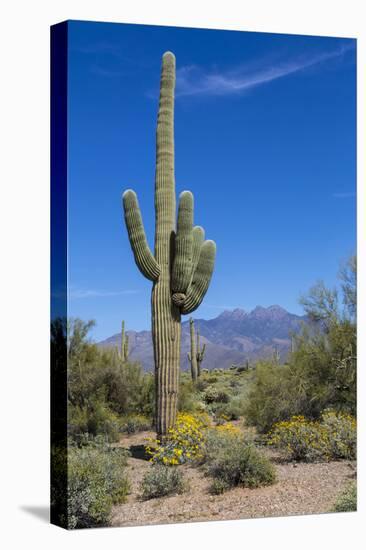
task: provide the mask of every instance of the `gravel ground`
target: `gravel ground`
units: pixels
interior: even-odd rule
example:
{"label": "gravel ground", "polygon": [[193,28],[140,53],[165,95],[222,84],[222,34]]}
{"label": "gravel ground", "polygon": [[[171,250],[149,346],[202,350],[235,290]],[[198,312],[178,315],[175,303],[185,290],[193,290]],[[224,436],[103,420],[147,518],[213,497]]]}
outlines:
{"label": "gravel ground", "polygon": [[[126,503],[114,507],[112,515],[111,526],[132,526],[215,520],[228,520],[246,518],[324,513],[329,511],[341,490],[355,475],[355,462],[344,461],[310,464],[281,462],[278,456],[273,450],[265,449],[265,453],[273,460],[277,471],[278,482],[274,485],[257,489],[235,488],[221,495],[213,496],[209,494],[210,479],[204,476],[200,469],[187,466],[180,466],[189,485],[189,489],[185,494],[142,501],[139,494],[139,484],[145,473],[151,466],[149,462],[140,458],[129,457],[128,474],[131,481],[131,492]],[[149,431],[122,438],[119,445],[134,450],[134,455],[139,454],[140,447],[147,438],[155,435]]]}

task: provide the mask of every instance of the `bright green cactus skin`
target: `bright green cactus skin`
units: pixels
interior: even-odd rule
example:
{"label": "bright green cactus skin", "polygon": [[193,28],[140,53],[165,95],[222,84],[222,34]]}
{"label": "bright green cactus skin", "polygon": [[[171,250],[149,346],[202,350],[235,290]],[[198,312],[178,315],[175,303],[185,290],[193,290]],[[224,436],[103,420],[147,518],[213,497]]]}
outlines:
{"label": "bright green cactus skin", "polygon": [[167,51],[163,56],[160,89],[160,98],[156,139],[155,210],[155,243],[154,256],[149,249],[136,194],[128,189],[123,195],[124,214],[129,238],[137,266],[145,277],[153,281],[151,305],[152,309],[152,331],[155,367],[156,409],[156,429],[159,436],[164,436],[175,423],[177,406],[181,335],[181,314],[191,313],[199,306],[208,288],[213,271],[216,248],[214,241],[204,241],[204,233],[201,227],[193,225],[193,196],[189,191],[182,192],[179,198],[177,224],[174,167],[174,100],[175,78],[175,56]]}
{"label": "bright green cactus skin", "polygon": [[197,331],[197,342],[195,338],[194,327],[194,322],[192,318],[190,318],[190,336],[191,350],[188,354],[188,359],[191,364],[191,376],[194,383],[201,374],[201,364],[204,358],[206,346],[205,343],[200,349],[200,338],[198,329]]}

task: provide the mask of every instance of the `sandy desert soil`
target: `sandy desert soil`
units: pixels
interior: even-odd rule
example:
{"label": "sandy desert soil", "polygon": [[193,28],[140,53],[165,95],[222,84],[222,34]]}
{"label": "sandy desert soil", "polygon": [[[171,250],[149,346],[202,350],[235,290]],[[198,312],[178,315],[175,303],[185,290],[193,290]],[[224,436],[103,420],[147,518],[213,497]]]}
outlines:
{"label": "sandy desert soil", "polygon": [[176,495],[143,501],[139,493],[139,485],[146,471],[151,468],[151,464],[143,458],[143,445],[148,437],[154,437],[153,432],[143,432],[122,438],[119,445],[132,451],[132,455],[128,460],[128,473],[131,483],[131,492],[125,504],[115,506],[112,513],[111,526],[132,526],[215,520],[227,520],[247,518],[324,513],[330,510],[339,493],[349,481],[355,477],[356,462],[344,461],[311,464],[283,462],[275,451],[268,449],[263,450],[273,460],[277,473],[278,481],[275,485],[254,489],[236,488],[214,497],[209,492],[210,480],[206,477],[201,469],[185,465],[180,467],[189,485],[188,491],[181,495]]}

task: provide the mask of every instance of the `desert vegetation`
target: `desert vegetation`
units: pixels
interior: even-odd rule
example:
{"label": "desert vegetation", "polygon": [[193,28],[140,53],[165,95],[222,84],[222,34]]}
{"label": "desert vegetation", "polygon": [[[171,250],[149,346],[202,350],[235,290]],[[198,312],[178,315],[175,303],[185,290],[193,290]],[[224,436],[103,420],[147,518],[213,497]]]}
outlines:
{"label": "desert vegetation", "polygon": [[[355,467],[356,453],[356,354],[355,259],[351,258],[341,272],[339,294],[320,284],[312,288],[302,301],[311,321],[296,337],[296,347],[290,351],[285,362],[262,360],[248,368],[239,366],[228,369],[201,369],[199,377],[193,378],[190,370],[180,372],[176,422],[163,437],[156,435],[155,398],[155,378],[152,372],[144,372],[139,364],[129,360],[124,329],[121,334],[125,356],[121,357],[121,348],[102,349],[88,338],[94,323],[76,319],[56,324],[67,329],[68,381],[68,468],[67,523],[70,528],[124,523],[124,511],[131,501],[149,507],[152,501],[161,503],[168,498],[188,499],[197,477],[204,485],[207,498],[230,500],[235,491],[263,491],[275,491],[284,481],[282,469],[297,463],[299,468],[340,468],[342,473],[330,489],[329,497],[318,511],[354,510],[356,505]],[[54,498],[60,498],[61,487],[54,486]],[[64,457],[60,451],[55,461],[61,464]],[[348,473],[341,464],[349,465]],[[257,515],[266,515],[260,508]],[[53,334],[59,334],[55,325]]]}

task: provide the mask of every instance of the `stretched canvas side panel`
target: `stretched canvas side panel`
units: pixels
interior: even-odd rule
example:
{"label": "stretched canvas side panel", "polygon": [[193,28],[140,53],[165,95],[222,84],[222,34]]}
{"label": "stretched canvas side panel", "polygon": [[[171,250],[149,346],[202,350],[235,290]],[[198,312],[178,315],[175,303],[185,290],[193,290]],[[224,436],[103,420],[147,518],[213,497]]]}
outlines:
{"label": "stretched canvas side panel", "polygon": [[68,63],[67,46],[68,24],[64,22],[51,27],[51,336],[51,523],[67,528],[67,71]]}

